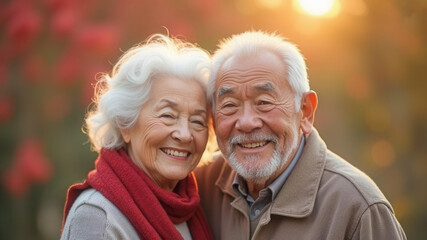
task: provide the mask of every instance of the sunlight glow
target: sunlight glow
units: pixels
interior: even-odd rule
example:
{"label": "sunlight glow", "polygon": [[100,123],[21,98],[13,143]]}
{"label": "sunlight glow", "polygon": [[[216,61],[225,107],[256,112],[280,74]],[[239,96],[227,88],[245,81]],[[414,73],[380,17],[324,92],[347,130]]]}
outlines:
{"label": "sunlight glow", "polygon": [[312,15],[319,16],[326,15],[332,12],[337,2],[336,0],[297,0],[298,2],[299,7],[306,12]]}
{"label": "sunlight glow", "polygon": [[257,1],[260,5],[265,7],[268,8],[273,9],[279,7],[283,2],[283,0],[257,0]]}

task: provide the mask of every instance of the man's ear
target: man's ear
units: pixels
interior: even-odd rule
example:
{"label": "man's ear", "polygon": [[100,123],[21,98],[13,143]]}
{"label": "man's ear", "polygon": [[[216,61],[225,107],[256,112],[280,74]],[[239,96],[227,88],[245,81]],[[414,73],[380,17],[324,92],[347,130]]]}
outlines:
{"label": "man's ear", "polygon": [[301,105],[302,118],[301,121],[300,126],[304,134],[308,134],[311,133],[313,126],[315,113],[317,106],[318,102],[317,95],[315,92],[310,90],[309,92],[304,93],[302,98]]}
{"label": "man's ear", "polygon": [[129,129],[120,129],[121,134],[124,141],[124,142],[128,144],[130,141],[130,133]]}

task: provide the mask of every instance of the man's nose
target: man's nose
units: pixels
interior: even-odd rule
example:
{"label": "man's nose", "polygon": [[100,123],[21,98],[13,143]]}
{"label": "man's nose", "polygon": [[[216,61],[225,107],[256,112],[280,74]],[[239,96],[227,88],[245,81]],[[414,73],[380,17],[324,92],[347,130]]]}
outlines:
{"label": "man's nose", "polygon": [[173,138],[182,142],[186,143],[191,142],[193,137],[189,127],[189,123],[187,120],[181,119],[180,119],[177,124],[175,129],[172,134],[172,138]]}
{"label": "man's nose", "polygon": [[262,121],[260,118],[259,113],[256,112],[253,107],[252,104],[248,103],[244,103],[243,106],[241,114],[238,119],[235,125],[235,128],[240,131],[245,132],[250,132],[256,129],[258,129],[262,127]]}

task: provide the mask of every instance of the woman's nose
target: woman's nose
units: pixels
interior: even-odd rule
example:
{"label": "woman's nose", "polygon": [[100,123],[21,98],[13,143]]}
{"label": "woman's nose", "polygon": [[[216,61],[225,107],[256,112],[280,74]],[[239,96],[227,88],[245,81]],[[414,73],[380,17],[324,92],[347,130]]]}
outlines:
{"label": "woman's nose", "polygon": [[173,138],[178,140],[182,142],[191,142],[193,137],[192,136],[189,126],[189,122],[187,120],[181,119],[178,122],[178,123],[175,130],[173,131],[172,136]]}

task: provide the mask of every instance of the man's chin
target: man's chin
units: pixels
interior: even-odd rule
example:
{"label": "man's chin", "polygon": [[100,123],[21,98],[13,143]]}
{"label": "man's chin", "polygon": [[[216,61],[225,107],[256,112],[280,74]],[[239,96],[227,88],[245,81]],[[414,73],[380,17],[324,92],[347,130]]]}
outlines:
{"label": "man's chin", "polygon": [[[271,170],[272,165],[270,162],[264,164],[260,164],[256,160],[252,159],[248,160],[244,162],[232,161],[236,159],[231,159],[230,163],[232,167],[236,170],[236,172],[248,181],[255,182],[262,182],[268,179],[271,175],[271,174],[272,168]],[[270,170],[267,174],[265,171],[266,168],[270,169]]]}
{"label": "man's chin", "polygon": [[278,151],[274,151],[270,158],[266,158],[265,156],[255,155],[246,155],[238,157],[235,151],[230,155],[228,159],[230,164],[236,171],[240,175],[248,181],[258,184],[263,184],[269,179],[274,176],[277,171],[283,166],[283,161]]}

